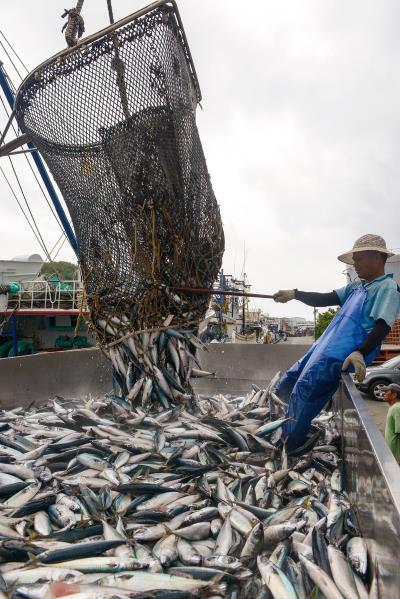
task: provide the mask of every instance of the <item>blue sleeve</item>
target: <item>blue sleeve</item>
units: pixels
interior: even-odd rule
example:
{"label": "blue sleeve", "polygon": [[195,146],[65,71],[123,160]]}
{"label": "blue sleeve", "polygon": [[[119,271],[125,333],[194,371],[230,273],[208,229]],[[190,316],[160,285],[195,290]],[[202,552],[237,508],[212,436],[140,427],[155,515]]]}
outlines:
{"label": "blue sleeve", "polygon": [[354,288],[354,284],[350,283],[345,286],[341,288],[335,290],[340,302],[340,305],[343,306],[343,305],[347,299]]}
{"label": "blue sleeve", "polygon": [[396,285],[391,285],[389,286],[381,285],[374,296],[373,302],[370,314],[370,317],[375,321],[382,319],[391,327],[398,316],[400,312],[400,293]]}

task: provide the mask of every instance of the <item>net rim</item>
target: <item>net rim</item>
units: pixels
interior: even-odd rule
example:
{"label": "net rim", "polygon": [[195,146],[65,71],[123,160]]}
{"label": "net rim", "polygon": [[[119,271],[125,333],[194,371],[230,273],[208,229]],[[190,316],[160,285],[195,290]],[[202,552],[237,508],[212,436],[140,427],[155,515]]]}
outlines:
{"label": "net rim", "polygon": [[21,83],[16,93],[15,100],[16,107],[21,96],[39,71],[56,62],[64,59],[76,53],[87,49],[87,47],[101,39],[108,36],[117,30],[148,14],[162,6],[168,6],[172,8],[172,13],[175,17],[178,30],[180,33],[180,40],[185,53],[197,98],[197,102],[200,103],[202,99],[201,91],[195,67],[180,15],[176,0],[156,0],[156,1],[142,8],[89,36],[80,40],[76,45],[71,48],[67,48],[55,54],[41,63],[29,73]]}

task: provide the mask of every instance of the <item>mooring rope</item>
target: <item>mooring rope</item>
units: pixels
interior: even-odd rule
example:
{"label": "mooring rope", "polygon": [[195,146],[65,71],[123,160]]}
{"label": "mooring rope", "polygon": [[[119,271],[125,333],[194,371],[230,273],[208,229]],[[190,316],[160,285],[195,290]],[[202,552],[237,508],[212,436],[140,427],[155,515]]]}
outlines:
{"label": "mooring rope", "polygon": [[68,46],[71,47],[75,46],[77,42],[82,36],[85,30],[84,20],[80,13],[83,6],[84,0],[78,0],[76,7],[69,10],[65,9],[62,19],[68,17],[68,21],[64,25],[62,29],[62,33],[65,29],[65,38]]}

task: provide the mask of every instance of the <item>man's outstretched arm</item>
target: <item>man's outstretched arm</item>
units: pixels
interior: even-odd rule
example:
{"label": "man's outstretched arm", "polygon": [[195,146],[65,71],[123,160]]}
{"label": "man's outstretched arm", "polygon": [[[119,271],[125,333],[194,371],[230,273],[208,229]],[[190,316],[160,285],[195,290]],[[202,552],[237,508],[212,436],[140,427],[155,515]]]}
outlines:
{"label": "man's outstretched arm", "polygon": [[281,303],[285,303],[291,300],[295,299],[311,307],[316,307],[339,306],[340,302],[339,298],[336,292],[334,291],[326,293],[311,292],[299,291],[297,288],[292,290],[281,290],[274,294],[273,299],[274,297],[275,302]]}

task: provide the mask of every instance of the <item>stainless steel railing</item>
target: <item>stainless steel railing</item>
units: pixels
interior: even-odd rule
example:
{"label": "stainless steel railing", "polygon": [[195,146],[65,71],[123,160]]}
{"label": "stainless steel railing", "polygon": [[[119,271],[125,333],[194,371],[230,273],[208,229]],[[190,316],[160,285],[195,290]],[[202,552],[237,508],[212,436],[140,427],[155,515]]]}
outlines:
{"label": "stainless steel railing", "polygon": [[[22,282],[20,291],[14,294],[8,296],[7,310],[13,310],[80,310],[82,302],[83,285],[81,281],[63,281],[57,282],[37,280],[35,281]],[[83,310],[87,309],[85,303]]]}
{"label": "stainless steel railing", "polygon": [[340,389],[333,400],[342,434],[345,483],[346,489],[355,508],[362,533],[367,540],[371,563],[378,564],[385,599],[398,599],[400,595],[400,569],[398,565],[398,559],[400,547],[400,468],[386,444],[383,436],[373,420],[365,402],[354,385],[349,375],[344,375]]}

